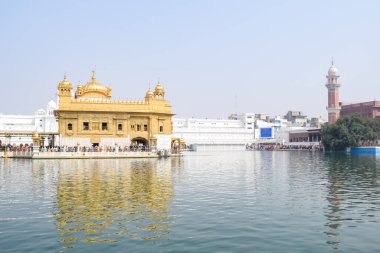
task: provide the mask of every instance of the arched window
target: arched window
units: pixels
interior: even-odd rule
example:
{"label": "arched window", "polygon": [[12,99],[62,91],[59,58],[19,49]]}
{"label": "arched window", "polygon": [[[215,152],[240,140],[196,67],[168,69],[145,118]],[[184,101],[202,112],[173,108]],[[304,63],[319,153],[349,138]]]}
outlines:
{"label": "arched window", "polygon": [[67,126],[68,131],[69,130],[72,130],[72,123],[69,123]]}

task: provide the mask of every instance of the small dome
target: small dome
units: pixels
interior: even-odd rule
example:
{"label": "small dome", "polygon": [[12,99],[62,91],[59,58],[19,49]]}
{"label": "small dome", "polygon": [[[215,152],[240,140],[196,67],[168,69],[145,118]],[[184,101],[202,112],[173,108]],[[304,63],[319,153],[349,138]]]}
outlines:
{"label": "small dome", "polygon": [[47,108],[52,109],[57,109],[57,104],[52,100],[48,103]]}
{"label": "small dome", "polygon": [[41,109],[40,109],[36,111],[35,114],[36,115],[45,115],[46,114],[45,110]]}
{"label": "small dome", "polygon": [[160,95],[163,96],[165,92],[163,86],[161,86],[161,85],[158,81],[157,87],[156,85],[154,94],[156,95]]}
{"label": "small dome", "polygon": [[68,80],[65,72],[64,77],[64,79],[58,84],[63,85],[71,85],[71,84]]}
{"label": "small dome", "polygon": [[339,76],[339,73],[337,68],[333,65],[329,68],[328,73],[328,75],[331,76]]}
{"label": "small dome", "polygon": [[154,96],[154,94],[151,90],[150,87],[146,93],[146,97],[145,95],[146,98],[150,98]]}

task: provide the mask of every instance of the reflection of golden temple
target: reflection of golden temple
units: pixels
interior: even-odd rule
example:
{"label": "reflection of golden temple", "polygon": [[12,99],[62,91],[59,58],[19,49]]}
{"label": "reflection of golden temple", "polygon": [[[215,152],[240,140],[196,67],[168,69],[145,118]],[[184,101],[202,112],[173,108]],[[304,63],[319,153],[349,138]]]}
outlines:
{"label": "reflection of golden temple", "polygon": [[120,101],[111,99],[111,89],[98,82],[93,71],[91,80],[84,85],[78,85],[74,96],[72,96],[72,85],[65,75],[63,80],[58,85],[58,97],[59,97],[57,114],[59,121],[59,132],[61,140],[61,145],[74,146],[78,143],[82,146],[89,146],[93,145],[106,146],[115,146],[116,143],[120,146],[128,146],[132,143],[152,147],[159,149],[170,149],[170,140],[172,132],[171,116],[173,115],[170,104],[165,98],[165,91],[163,86],[159,82],[156,86],[154,91],[148,90],[144,101]]}
{"label": "reflection of golden temple", "polygon": [[61,234],[62,242],[83,241],[117,241],[135,238],[146,240],[164,236],[170,233],[170,227],[174,219],[169,215],[169,206],[173,198],[172,171],[172,166],[179,166],[177,162],[173,164],[170,159],[164,160],[140,159],[142,160],[90,160],[62,161],[58,175],[57,200],[57,211],[55,215],[58,222],[57,227]]}

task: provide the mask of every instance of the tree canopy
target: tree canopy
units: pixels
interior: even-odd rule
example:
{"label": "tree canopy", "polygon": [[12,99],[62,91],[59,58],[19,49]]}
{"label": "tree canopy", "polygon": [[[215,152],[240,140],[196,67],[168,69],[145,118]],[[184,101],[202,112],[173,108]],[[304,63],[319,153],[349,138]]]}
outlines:
{"label": "tree canopy", "polygon": [[323,126],[321,130],[322,143],[327,150],[337,151],[344,150],[349,147],[356,147],[360,145],[365,143],[370,144],[379,139],[380,139],[380,121],[373,119],[368,119],[355,115],[353,116],[343,117],[339,118],[335,124],[328,124]]}

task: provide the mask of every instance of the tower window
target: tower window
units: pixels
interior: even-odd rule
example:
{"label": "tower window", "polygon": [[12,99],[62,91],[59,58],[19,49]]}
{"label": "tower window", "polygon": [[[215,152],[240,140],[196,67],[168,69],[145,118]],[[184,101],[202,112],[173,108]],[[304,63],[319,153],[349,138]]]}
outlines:
{"label": "tower window", "polygon": [[108,130],[108,127],[107,122],[102,122],[102,130],[104,131]]}
{"label": "tower window", "polygon": [[131,129],[134,130],[135,129],[135,125],[131,125]]}
{"label": "tower window", "polygon": [[160,126],[160,132],[163,132],[163,126]]}
{"label": "tower window", "polygon": [[122,127],[123,129],[122,125],[123,124],[118,124],[118,131],[122,131]]}
{"label": "tower window", "polygon": [[147,124],[144,124],[144,131],[148,131],[148,127]]}
{"label": "tower window", "polygon": [[89,122],[83,122],[83,130],[89,130]]}
{"label": "tower window", "polygon": [[141,131],[141,125],[138,124],[137,127],[137,131]]}

